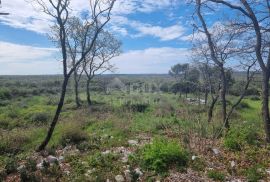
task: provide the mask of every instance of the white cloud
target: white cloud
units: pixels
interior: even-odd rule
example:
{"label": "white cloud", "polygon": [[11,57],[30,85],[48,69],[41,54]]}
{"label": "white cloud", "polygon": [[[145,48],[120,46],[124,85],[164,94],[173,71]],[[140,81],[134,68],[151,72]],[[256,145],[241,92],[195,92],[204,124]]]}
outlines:
{"label": "white cloud", "polygon": [[[124,36],[130,35],[131,37],[135,37],[152,36],[156,38],[158,38],[162,41],[168,41],[172,40],[179,39],[182,37],[185,32],[185,28],[182,26],[178,24],[170,26],[163,26],[165,27],[160,26],[143,23],[138,21],[134,21],[130,20],[123,16],[113,16],[111,21],[112,27],[111,27],[113,31],[117,32]],[[138,33],[134,35],[132,35],[128,32],[128,28],[130,28],[135,31]]]}
{"label": "white cloud", "polygon": [[[56,59],[57,49],[35,47],[16,44],[5,42],[0,42],[0,65],[1,63],[0,71],[1,75],[22,75],[29,74],[33,75],[38,74],[62,74],[62,67],[61,62]],[[143,50],[132,50],[122,54],[118,57],[116,57],[111,61],[115,65],[117,69],[117,73],[167,73],[171,66],[177,63],[181,63],[189,61],[188,57],[189,53],[188,49],[182,48],[163,47],[161,48],[150,48]]]}
{"label": "white cloud", "polygon": [[139,32],[136,36],[140,37],[149,35],[160,39],[162,41],[166,41],[178,39],[184,34],[185,30],[181,25],[175,25],[167,27],[155,26],[154,26],[147,24],[137,23],[133,23],[131,26]]}
{"label": "white cloud", "polygon": [[[32,7],[33,3],[32,4],[33,0],[3,0],[2,5],[1,12],[7,12],[11,14],[8,16],[0,16],[0,21],[5,24],[9,25],[16,28],[22,28],[40,33],[48,33],[49,29],[49,25],[52,23],[52,18],[41,12],[37,10],[41,9],[36,6]],[[125,15],[134,13],[139,12],[145,12],[149,13],[158,10],[167,8],[171,6],[177,2],[177,0],[158,0],[160,1],[152,0],[145,0],[143,1],[139,0],[117,0],[114,8],[113,9],[113,16],[120,15]],[[72,0],[70,6],[73,11],[73,14],[77,14],[90,9],[89,7],[90,1],[88,0]]]}
{"label": "white cloud", "polygon": [[134,50],[124,53],[118,57],[114,58],[111,63],[114,63],[118,69],[117,68],[117,73],[139,74],[142,73],[167,73],[171,66],[178,63],[182,63],[187,62],[189,61],[188,57],[189,53],[188,49],[182,48],[163,47],[161,48],[150,48],[143,50]]}
{"label": "white cloud", "polygon": [[16,75],[25,74],[44,74],[57,73],[61,73],[61,63],[56,60],[57,53],[57,49],[47,48],[43,48],[16,44],[5,42],[0,42],[0,65],[1,63],[0,71],[1,75],[10,74],[18,74]]}

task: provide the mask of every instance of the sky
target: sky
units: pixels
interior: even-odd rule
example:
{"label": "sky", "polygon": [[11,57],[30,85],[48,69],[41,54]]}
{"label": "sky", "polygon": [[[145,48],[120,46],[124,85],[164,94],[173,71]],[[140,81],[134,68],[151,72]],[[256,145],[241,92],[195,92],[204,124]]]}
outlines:
{"label": "sky", "polygon": [[[184,4],[184,0],[117,0],[112,12],[112,18],[106,29],[118,38],[122,43],[122,51],[121,55],[112,59],[112,63],[116,66],[115,74],[156,74],[167,73],[171,66],[178,63],[191,62],[189,50],[191,44],[190,39],[186,38],[192,33],[192,27],[190,23],[188,15],[192,15],[191,8]],[[59,57],[59,51],[49,39],[47,36],[50,31],[50,27],[52,20],[50,17],[40,12],[39,9],[31,4],[31,0],[2,0],[2,5],[0,12],[9,12],[10,16],[0,16],[0,75],[30,75],[53,74],[62,74],[61,60]],[[74,14],[79,14],[89,9],[89,0],[71,0],[71,8]]]}

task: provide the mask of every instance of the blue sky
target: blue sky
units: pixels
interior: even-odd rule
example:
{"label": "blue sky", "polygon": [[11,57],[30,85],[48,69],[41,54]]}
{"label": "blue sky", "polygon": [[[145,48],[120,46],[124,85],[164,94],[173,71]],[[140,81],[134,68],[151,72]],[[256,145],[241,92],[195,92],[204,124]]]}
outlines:
{"label": "blue sky", "polygon": [[[115,73],[129,73],[133,74],[146,73],[167,73],[170,67],[177,63],[190,62],[189,50],[191,43],[186,37],[192,33],[192,28],[189,22],[190,18],[186,15],[190,15],[192,10],[179,0],[116,0],[116,4],[113,11],[111,22],[106,28],[122,41],[123,45],[122,50],[122,54],[112,60],[117,69]],[[2,0],[2,6],[0,12],[8,12],[12,15],[0,17],[0,60],[1,64],[0,75],[25,74],[61,74],[61,63],[58,57],[58,51],[54,46],[47,38],[46,33],[49,33],[49,27],[51,19],[23,0]],[[74,15],[80,13],[86,10],[88,6],[89,0],[71,0],[71,7],[74,11]]]}

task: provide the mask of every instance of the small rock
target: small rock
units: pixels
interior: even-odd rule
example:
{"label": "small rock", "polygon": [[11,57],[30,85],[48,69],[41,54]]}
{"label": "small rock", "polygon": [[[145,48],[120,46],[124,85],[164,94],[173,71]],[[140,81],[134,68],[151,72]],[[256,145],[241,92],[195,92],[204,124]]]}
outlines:
{"label": "small rock", "polygon": [[67,175],[70,175],[70,171],[66,170],[63,172]]}
{"label": "small rock", "polygon": [[67,151],[72,149],[72,146],[66,146],[63,150],[63,151]]}
{"label": "small rock", "polygon": [[236,165],[235,161],[231,161],[230,164],[231,162],[231,166],[233,169]]}
{"label": "small rock", "polygon": [[215,155],[217,155],[221,152],[217,149],[215,148],[213,149],[212,150]]}
{"label": "small rock", "polygon": [[47,161],[51,164],[53,163],[57,163],[58,161],[59,160],[55,157],[51,155],[47,157]]}
{"label": "small rock", "polygon": [[192,160],[194,160],[198,157],[193,155],[192,158]]}
{"label": "small rock", "polygon": [[59,162],[63,162],[64,160],[64,156],[60,156],[58,159]]}
{"label": "small rock", "polygon": [[127,163],[128,161],[128,156],[124,156],[122,159],[123,164],[124,163]]}
{"label": "small rock", "polygon": [[91,173],[95,172],[96,169],[94,168],[90,170],[87,170],[88,175],[89,174],[93,174]]}
{"label": "small rock", "polygon": [[26,167],[24,165],[20,165],[17,169],[18,172],[20,172]]}
{"label": "small rock", "polygon": [[101,153],[104,155],[111,153],[111,151],[109,150],[105,150],[107,151]]}
{"label": "small rock", "polygon": [[125,182],[125,180],[123,176],[122,175],[119,175],[115,176],[115,178],[116,182]]}
{"label": "small rock", "polygon": [[134,140],[128,140],[129,145],[138,145],[138,141]]}
{"label": "small rock", "polygon": [[130,173],[130,170],[125,170],[124,172],[126,181],[129,182],[133,181],[132,180],[132,177]]}
{"label": "small rock", "polygon": [[143,175],[142,171],[138,168],[137,168],[134,170],[137,175],[142,176]]}
{"label": "small rock", "polygon": [[83,165],[87,165],[88,163],[84,161],[82,161],[81,164]]}
{"label": "small rock", "polygon": [[40,170],[44,168],[43,163],[42,161],[41,163],[37,164],[36,168],[37,166],[37,169],[41,169]]}
{"label": "small rock", "polygon": [[266,172],[269,176],[270,174],[270,169],[266,169]]}

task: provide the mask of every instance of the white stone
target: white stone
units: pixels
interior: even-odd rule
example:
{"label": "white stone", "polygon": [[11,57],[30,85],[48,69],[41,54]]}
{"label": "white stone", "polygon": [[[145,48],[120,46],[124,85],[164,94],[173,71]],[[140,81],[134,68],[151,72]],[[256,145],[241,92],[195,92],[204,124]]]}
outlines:
{"label": "white stone", "polygon": [[64,156],[61,156],[58,158],[59,162],[63,162],[64,160]]}
{"label": "white stone", "polygon": [[138,141],[134,140],[128,140],[129,145],[138,145]]}
{"label": "white stone", "polygon": [[71,146],[67,146],[62,150],[65,152],[66,152],[72,149],[72,147]]}
{"label": "white stone", "polygon": [[125,155],[122,159],[123,164],[124,163],[127,163],[128,161],[128,156]]}
{"label": "white stone", "polygon": [[236,165],[235,161],[231,161],[230,164],[231,162],[231,166],[233,169]]}
{"label": "white stone", "polygon": [[44,168],[43,163],[42,161],[41,163],[37,164],[36,168],[37,166],[37,169],[43,169]]}
{"label": "white stone", "polygon": [[194,160],[198,157],[193,155],[192,158],[192,160]]}
{"label": "white stone", "polygon": [[116,182],[125,182],[125,180],[123,176],[122,175],[119,175],[115,176],[115,178]]}
{"label": "white stone", "polygon": [[126,170],[124,171],[125,177],[127,182],[131,182],[132,181],[132,177],[130,173],[130,170]]}
{"label": "white stone", "polygon": [[215,155],[217,155],[221,152],[217,149],[215,148],[211,150],[213,151]]}
{"label": "white stone", "polygon": [[63,172],[67,175],[70,175],[70,171],[66,170]]}
{"label": "white stone", "polygon": [[24,165],[20,165],[17,169],[17,171],[21,172],[25,167]]}
{"label": "white stone", "polygon": [[107,151],[101,153],[104,155],[111,153],[111,151],[109,150],[105,150]]}
{"label": "white stone", "polygon": [[136,171],[134,172],[140,176],[144,175],[143,174],[142,171],[138,168],[137,168],[133,171]]}
{"label": "white stone", "polygon": [[50,164],[58,162],[58,159],[55,157],[51,155],[47,157],[47,160]]}

